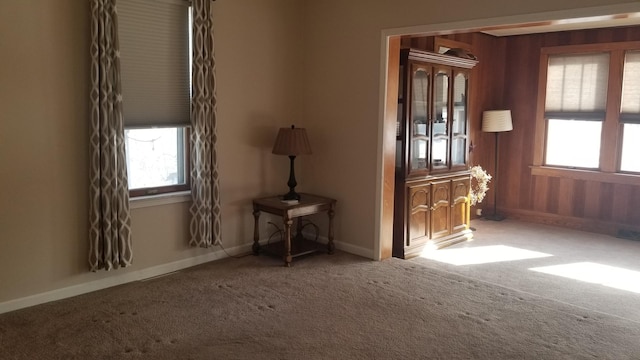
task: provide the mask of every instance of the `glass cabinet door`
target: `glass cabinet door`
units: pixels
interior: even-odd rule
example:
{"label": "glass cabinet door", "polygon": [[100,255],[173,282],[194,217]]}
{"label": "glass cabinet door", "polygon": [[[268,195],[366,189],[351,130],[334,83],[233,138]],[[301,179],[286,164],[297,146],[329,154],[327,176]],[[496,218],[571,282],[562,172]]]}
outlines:
{"label": "glass cabinet door", "polygon": [[429,142],[427,125],[429,114],[430,88],[430,69],[423,67],[414,67],[413,72],[411,95],[411,155],[410,162],[411,170],[427,169],[429,152]]}
{"label": "glass cabinet door", "polygon": [[399,69],[398,96],[398,101],[396,131],[396,137],[398,141],[401,141],[401,137],[402,137],[405,126],[404,102],[405,96],[404,79],[405,75],[404,70],[404,66],[400,64]]}
{"label": "glass cabinet door", "polygon": [[453,166],[458,166],[465,165],[467,161],[467,103],[468,73],[461,72],[457,72],[454,77],[453,84],[452,127],[451,161]]}
{"label": "glass cabinet door", "polygon": [[434,169],[448,167],[448,151],[449,135],[448,130],[449,116],[448,112],[449,102],[449,87],[450,77],[448,71],[438,70],[435,75],[434,82],[434,117],[431,124],[432,136],[432,157],[431,164]]}

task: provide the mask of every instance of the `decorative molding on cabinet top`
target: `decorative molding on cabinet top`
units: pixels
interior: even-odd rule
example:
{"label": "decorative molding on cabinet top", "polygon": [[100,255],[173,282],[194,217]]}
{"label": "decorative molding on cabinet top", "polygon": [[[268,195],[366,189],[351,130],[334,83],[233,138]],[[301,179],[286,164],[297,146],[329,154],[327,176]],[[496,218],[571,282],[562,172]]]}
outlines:
{"label": "decorative molding on cabinet top", "polygon": [[413,49],[409,49],[408,59],[411,60],[421,61],[443,65],[452,66],[468,69],[474,68],[478,61],[476,60],[462,58],[454,56],[419,50]]}

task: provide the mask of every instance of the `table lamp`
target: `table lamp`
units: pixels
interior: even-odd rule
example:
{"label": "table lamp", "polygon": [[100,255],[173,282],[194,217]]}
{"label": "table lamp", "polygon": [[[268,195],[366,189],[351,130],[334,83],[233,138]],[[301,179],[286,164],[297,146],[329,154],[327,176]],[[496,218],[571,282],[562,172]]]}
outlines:
{"label": "table lamp", "polygon": [[300,200],[300,195],[294,191],[297,184],[295,177],[294,162],[297,155],[306,154],[312,154],[311,149],[305,128],[297,128],[293,125],[289,128],[280,128],[272,151],[273,154],[289,156],[290,162],[290,173],[287,185],[289,186],[289,192],[283,196],[283,200]]}

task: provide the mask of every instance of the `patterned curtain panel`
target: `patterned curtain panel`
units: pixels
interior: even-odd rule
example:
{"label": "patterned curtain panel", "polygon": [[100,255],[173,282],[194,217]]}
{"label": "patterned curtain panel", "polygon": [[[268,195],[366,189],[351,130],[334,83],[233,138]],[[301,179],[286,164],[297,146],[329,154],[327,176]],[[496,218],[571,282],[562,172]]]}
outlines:
{"label": "patterned curtain panel", "polygon": [[131,265],[132,255],[130,217],[125,153],[117,30],[117,19],[115,5],[116,0],[91,0],[91,90],[90,94],[91,110],[90,155],[90,248],[89,261],[92,272],[101,269],[110,270]]}
{"label": "patterned curtain panel", "polygon": [[221,216],[218,175],[216,153],[216,114],[214,46],[212,12],[212,0],[192,0],[193,23],[192,90],[192,99],[191,120],[192,124],[191,139],[191,190],[192,196],[190,234],[190,246],[208,247],[219,244],[221,235]]}

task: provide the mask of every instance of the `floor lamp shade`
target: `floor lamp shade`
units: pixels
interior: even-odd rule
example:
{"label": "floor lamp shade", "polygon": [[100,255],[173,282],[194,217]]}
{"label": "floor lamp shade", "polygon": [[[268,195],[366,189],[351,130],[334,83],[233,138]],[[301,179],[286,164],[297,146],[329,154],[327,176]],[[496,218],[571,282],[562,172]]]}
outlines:
{"label": "floor lamp shade", "polygon": [[500,132],[509,131],[513,130],[512,119],[510,110],[489,110],[483,112],[482,129],[483,132]]}
{"label": "floor lamp shade", "polygon": [[491,110],[483,112],[482,125],[482,132],[491,132],[495,133],[495,163],[494,186],[494,192],[493,214],[486,216],[486,219],[499,221],[504,219],[505,217],[497,213],[498,176],[498,135],[499,133],[513,130],[512,119],[510,110]]}
{"label": "floor lamp shade", "polygon": [[289,128],[280,128],[272,151],[273,154],[290,156],[290,170],[289,179],[287,184],[289,187],[289,192],[283,196],[283,200],[299,200],[301,196],[294,191],[297,184],[295,177],[294,164],[295,157],[298,155],[307,154],[311,154],[311,149],[305,128],[296,128],[293,125]]}

